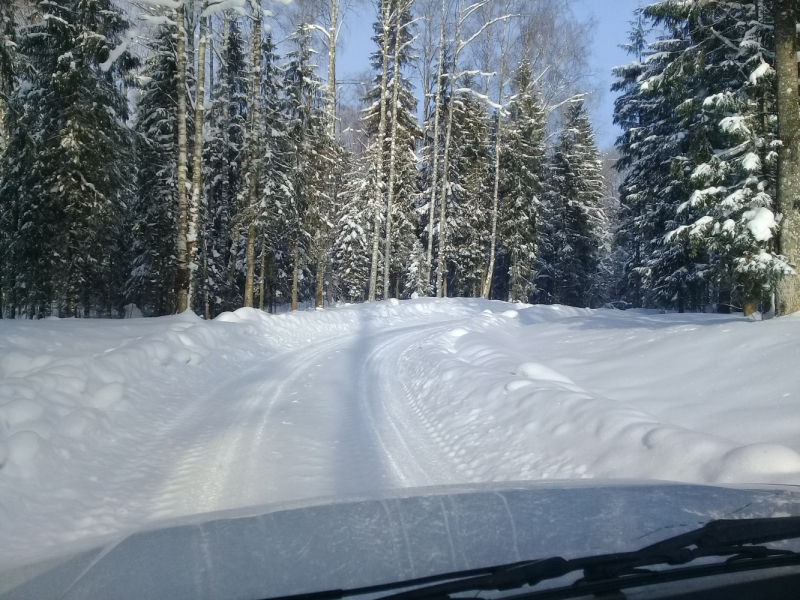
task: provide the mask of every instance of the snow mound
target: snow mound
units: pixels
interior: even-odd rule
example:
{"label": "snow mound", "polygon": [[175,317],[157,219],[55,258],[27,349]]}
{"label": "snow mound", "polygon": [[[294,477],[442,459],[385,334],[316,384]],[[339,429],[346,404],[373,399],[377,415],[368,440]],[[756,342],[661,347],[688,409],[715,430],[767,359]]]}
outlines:
{"label": "snow mound", "polygon": [[564,375],[542,364],[534,362],[526,362],[517,366],[515,370],[515,374],[530,379],[574,384],[572,380]]}
{"label": "snow mound", "polygon": [[[713,316],[692,316],[708,325],[720,324],[704,333],[697,324],[677,315],[657,315],[649,311],[601,311],[555,306],[536,306],[519,310],[519,320],[501,325],[502,311],[477,314],[459,328],[459,337],[431,337],[417,352],[403,354],[396,376],[403,382],[410,410],[435,431],[435,442],[451,460],[449,468],[471,482],[525,479],[572,478],[576,477],[655,479],[695,482],[800,482],[800,456],[788,446],[773,444],[742,444],[717,434],[675,424],[654,413],[636,407],[635,395],[646,396],[654,391],[639,382],[662,374],[677,354],[690,361],[711,360],[719,353],[708,349],[709,340],[720,346],[726,323]],[[649,369],[630,369],[610,348],[635,347],[642,354],[641,344],[651,344],[663,338],[669,342],[663,349],[650,345]],[[631,391],[622,402],[590,387],[593,381],[609,388],[616,386]],[[705,410],[715,414],[724,413],[725,400],[709,398]],[[604,369],[591,369],[592,377],[576,380],[574,374],[584,374],[592,364],[616,360]],[[797,405],[784,403],[788,416],[800,421]],[[686,336],[698,331],[698,342],[688,344]],[[548,357],[548,364],[528,359],[532,356]],[[703,381],[702,376],[695,373],[686,383]],[[718,387],[719,375],[710,382]],[[591,353],[592,361],[580,358]]]}
{"label": "snow mound", "polygon": [[736,448],[725,454],[719,471],[714,478],[717,482],[730,483],[744,483],[752,481],[754,476],[762,474],[771,475],[800,474],[800,454],[785,446],[775,444],[759,443]]}

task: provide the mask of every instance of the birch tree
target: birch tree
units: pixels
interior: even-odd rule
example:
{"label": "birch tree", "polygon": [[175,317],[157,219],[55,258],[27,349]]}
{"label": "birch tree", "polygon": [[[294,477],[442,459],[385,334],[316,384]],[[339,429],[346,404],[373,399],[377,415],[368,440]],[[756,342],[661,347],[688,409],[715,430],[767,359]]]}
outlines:
{"label": "birch tree", "polygon": [[374,192],[373,237],[368,302],[375,302],[376,296],[380,238],[380,226],[382,209],[384,160],[383,151],[387,128],[387,109],[385,99],[388,94],[388,80],[389,48],[391,20],[391,0],[381,0],[380,24],[382,32],[380,86],[380,115],[377,138],[376,170],[378,174]]}
{"label": "birch tree", "polygon": [[438,58],[436,84],[436,93],[434,103],[434,125],[432,149],[432,174],[431,193],[429,211],[429,223],[427,257],[427,263],[429,274],[432,267],[433,255],[434,224],[438,185],[438,170],[440,125],[442,93],[442,85],[444,53],[447,0],[442,0]]}
{"label": "birch tree", "polygon": [[189,266],[189,287],[187,295],[187,307],[192,310],[195,303],[198,239],[200,228],[199,220],[200,216],[202,184],[203,127],[205,110],[205,95],[207,27],[209,0],[202,0],[200,13],[197,73],[197,83],[195,105],[194,130],[194,148],[192,178],[192,192],[191,201],[188,208],[187,247]]}
{"label": "birch tree", "polygon": [[176,247],[177,251],[176,296],[176,313],[182,313],[191,308],[190,301],[191,274],[188,238],[189,208],[187,194],[187,133],[186,122],[187,110],[185,89],[186,85],[185,6],[184,2],[178,2],[175,12],[176,36],[176,87],[178,91],[177,98],[178,107],[177,112],[177,125],[178,135],[177,150],[178,156],[177,165],[178,223]]}
{"label": "birch tree", "polygon": [[256,221],[259,154],[259,140],[261,133],[260,89],[261,85],[261,24],[262,14],[260,2],[253,0],[251,6],[252,29],[251,35],[250,74],[250,83],[248,107],[248,116],[250,121],[247,142],[247,198],[246,203],[248,214],[247,224],[246,268],[244,302],[244,307],[253,307],[253,300],[255,268],[255,247],[257,232],[257,226]]}
{"label": "birch tree", "polygon": [[507,36],[508,20],[503,23],[503,30],[501,46],[500,70],[498,84],[497,119],[495,136],[494,169],[494,182],[491,227],[489,246],[489,263],[482,293],[484,298],[489,299],[491,294],[496,257],[498,215],[499,209],[500,175],[500,168],[502,147],[503,117],[503,108],[506,70],[507,62],[506,54],[507,50]]}
{"label": "birch tree", "polygon": [[[443,153],[442,177],[439,226],[439,251],[436,283],[437,297],[445,296],[446,275],[447,217],[447,199],[449,191],[448,175],[453,126],[454,108],[455,103],[451,102],[448,109],[446,130]],[[459,60],[462,53],[470,44],[481,36],[484,31],[494,23],[500,21],[507,22],[508,15],[487,21],[480,26],[478,30],[465,40],[461,39],[462,31],[467,20],[474,14],[489,4],[493,0],[481,0],[466,7],[466,0],[461,0],[455,26],[455,35],[453,45],[453,53],[452,68],[449,75],[451,79],[451,86],[454,91],[462,74],[459,71]],[[505,57],[505,46],[502,52]]]}
{"label": "birch tree", "polygon": [[398,0],[395,9],[395,24],[393,65],[394,69],[392,83],[392,118],[388,192],[386,218],[383,295],[384,299],[389,298],[389,284],[391,264],[392,215],[395,193],[395,188],[399,122],[398,115],[401,85],[400,78],[401,56],[404,47],[408,46],[412,42],[404,39],[404,34],[408,25],[403,22],[403,15],[410,7],[414,0]]}

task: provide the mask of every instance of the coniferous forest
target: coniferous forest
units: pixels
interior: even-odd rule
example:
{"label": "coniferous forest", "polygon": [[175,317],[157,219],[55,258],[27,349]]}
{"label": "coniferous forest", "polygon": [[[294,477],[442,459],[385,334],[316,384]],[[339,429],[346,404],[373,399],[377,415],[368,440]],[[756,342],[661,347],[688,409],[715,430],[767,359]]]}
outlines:
{"label": "coniferous forest", "polygon": [[[571,2],[544,0],[2,0],[0,7],[0,317],[122,317],[135,309],[153,317],[191,310],[206,318],[244,306],[270,310],[414,297],[481,297],[518,302],[696,311],[792,313],[800,306],[800,111],[798,107],[797,0],[661,0],[631,14],[627,65],[615,69],[615,122],[623,130],[614,147],[600,152],[591,118],[593,92],[587,57],[593,23],[576,15]],[[347,28],[372,26],[371,70],[356,79],[337,77],[337,50]],[[367,13],[374,23],[356,22]]]}

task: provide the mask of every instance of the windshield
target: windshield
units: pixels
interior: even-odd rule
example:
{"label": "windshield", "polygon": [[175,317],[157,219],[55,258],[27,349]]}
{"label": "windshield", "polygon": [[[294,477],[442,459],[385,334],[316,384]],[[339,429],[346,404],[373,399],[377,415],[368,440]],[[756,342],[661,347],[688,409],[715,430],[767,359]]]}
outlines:
{"label": "windshield", "polygon": [[[800,212],[797,6],[790,0],[687,2],[504,0],[5,0],[0,7],[0,594],[57,562],[75,581],[141,540],[165,566],[186,555],[186,574],[232,567],[207,524],[288,513],[302,531],[312,508],[399,500],[497,492],[507,504],[509,485],[526,493],[507,530],[500,503],[490,511],[509,539],[571,540],[554,552],[542,541],[511,557],[494,548],[445,565],[431,558],[423,543],[411,541],[386,580],[529,561],[637,551],[656,530],[665,538],[720,519],[796,517],[800,476]],[[325,573],[306,592],[333,589],[334,573],[353,571],[382,537],[379,526],[355,519],[330,543],[336,548],[353,528],[370,532],[342,563],[332,554],[311,568],[308,547],[269,532],[251,557],[281,543],[302,573]],[[439,522],[414,511],[420,525],[461,529],[440,552],[458,558],[467,539],[496,535],[478,514],[457,511],[460,525],[440,516]],[[381,527],[413,527],[391,508]],[[603,518],[605,537],[590,536]],[[242,594],[269,598],[269,588]],[[210,538],[187,533],[195,525]]]}

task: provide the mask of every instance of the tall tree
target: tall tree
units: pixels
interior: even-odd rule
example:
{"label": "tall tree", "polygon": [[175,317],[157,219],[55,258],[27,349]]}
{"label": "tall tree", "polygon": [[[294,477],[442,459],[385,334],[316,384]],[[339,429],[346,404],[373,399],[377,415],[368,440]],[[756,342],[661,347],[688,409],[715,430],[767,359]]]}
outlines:
{"label": "tall tree", "polygon": [[381,214],[383,210],[383,187],[384,158],[383,147],[385,142],[388,125],[387,120],[387,106],[389,74],[390,41],[393,0],[380,0],[379,22],[374,27],[377,34],[374,38],[380,50],[372,55],[373,64],[380,69],[378,74],[380,94],[377,104],[379,113],[376,148],[377,148],[377,177],[375,183],[372,252],[368,300],[372,302],[376,300],[376,293],[379,255]]}
{"label": "tall tree", "polygon": [[383,295],[385,299],[389,297],[389,287],[392,262],[392,226],[397,174],[398,149],[402,144],[397,142],[400,134],[400,121],[399,117],[401,92],[402,87],[401,78],[401,66],[412,41],[412,37],[409,28],[410,18],[409,9],[413,0],[397,0],[394,10],[395,18],[393,37],[393,74],[391,82],[391,129],[390,140],[386,227],[385,234],[384,269]]}
{"label": "tall tree", "polygon": [[506,54],[507,46],[507,39],[508,21],[504,21],[501,46],[500,71],[498,83],[498,97],[495,135],[494,166],[494,184],[490,239],[489,244],[489,264],[482,292],[484,298],[489,299],[491,294],[495,267],[500,195],[500,173],[503,137],[503,111],[507,58]]}
{"label": "tall tree", "polygon": [[132,205],[133,219],[133,264],[127,287],[128,298],[136,303],[144,313],[157,316],[174,312],[175,296],[175,245],[177,225],[176,146],[177,139],[176,122],[177,90],[175,86],[175,44],[172,28],[160,26],[153,37],[150,56],[143,67],[144,83],[136,110],[134,126],[137,166],[137,181],[135,198]]}
{"label": "tall tree", "polygon": [[222,39],[218,73],[211,91],[213,104],[209,112],[204,162],[205,209],[203,219],[203,258],[205,269],[204,293],[209,300],[211,316],[224,309],[229,310],[239,305],[237,268],[240,207],[238,200],[241,189],[245,158],[245,145],[247,123],[248,81],[247,53],[239,19],[233,19],[227,14],[223,14]]}
{"label": "tall tree", "polygon": [[192,174],[192,194],[188,209],[187,240],[187,248],[189,267],[189,283],[187,305],[190,310],[195,308],[196,298],[198,239],[201,234],[202,171],[205,106],[205,85],[207,66],[206,50],[207,46],[207,29],[209,0],[202,0],[200,4],[199,27],[199,42],[197,56],[197,75],[194,120],[194,140]]}
{"label": "tall tree", "polygon": [[[780,251],[797,271],[800,267],[800,191],[800,110],[798,100],[797,24],[798,18],[797,3],[792,0],[774,0],[775,46],[775,62],[777,89],[778,136],[781,142],[778,164],[778,204],[782,219],[780,230]],[[800,310],[800,275],[795,273],[783,279],[778,289],[778,307],[780,314],[789,314]]]}
{"label": "tall tree", "polygon": [[500,217],[500,238],[503,249],[509,260],[509,288],[508,297],[510,302],[526,302],[534,289],[535,276],[534,267],[537,259],[539,222],[541,217],[541,200],[542,190],[541,179],[544,159],[545,116],[536,96],[533,84],[531,66],[527,59],[523,59],[513,80],[514,98],[509,107],[509,122],[501,159],[501,180],[500,193],[502,205],[502,213]]}
{"label": "tall tree", "polygon": [[[190,216],[187,194],[187,114],[186,95],[180,92],[177,99],[177,177],[178,199],[177,258],[176,290],[177,294],[176,311],[180,313],[190,310],[190,290],[192,276],[188,243],[188,232]],[[185,90],[187,81],[186,38],[186,11],[184,2],[179,2],[175,9],[174,18],[176,29],[176,88],[180,91]]]}
{"label": "tall tree", "polygon": [[548,301],[575,306],[594,306],[601,304],[602,296],[599,287],[599,268],[605,241],[606,220],[602,205],[604,191],[599,156],[586,110],[581,102],[569,107],[559,141],[553,153],[549,186],[546,198],[548,217],[550,222],[549,239],[546,246],[549,251],[543,258],[549,282],[544,288]]}
{"label": "tall tree", "polygon": [[17,140],[10,139],[8,147],[35,144],[17,156],[4,153],[3,174],[20,167],[19,158],[29,157],[28,173],[4,179],[0,201],[5,206],[14,206],[13,239],[9,240],[17,262],[15,291],[30,312],[48,312],[55,301],[66,314],[115,313],[121,306],[122,283],[127,269],[120,242],[130,191],[130,135],[125,123],[128,116],[128,102],[116,83],[137,64],[122,41],[129,25],[124,15],[108,0],[60,0],[40,3],[41,21],[25,29],[18,42],[19,52],[29,66],[19,89],[27,101],[16,105],[28,114],[19,116],[27,131],[16,128]]}
{"label": "tall tree", "polygon": [[262,43],[261,28],[262,12],[260,2],[251,2],[251,29],[248,100],[248,123],[246,143],[246,169],[244,176],[246,182],[245,199],[243,203],[247,216],[244,224],[247,228],[246,267],[244,302],[244,307],[253,307],[255,267],[256,260],[255,247],[259,221],[258,184],[261,158],[262,126],[261,114],[262,58]]}

